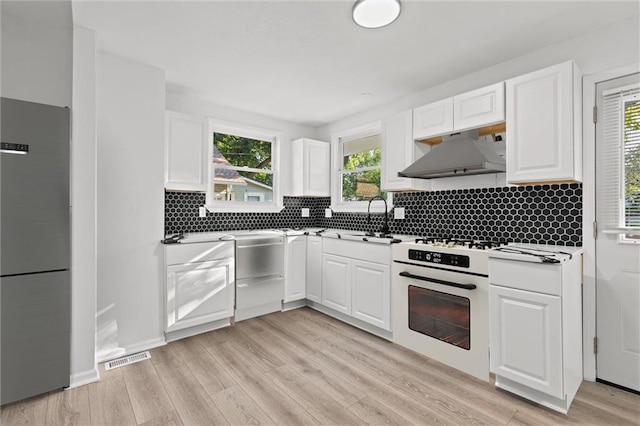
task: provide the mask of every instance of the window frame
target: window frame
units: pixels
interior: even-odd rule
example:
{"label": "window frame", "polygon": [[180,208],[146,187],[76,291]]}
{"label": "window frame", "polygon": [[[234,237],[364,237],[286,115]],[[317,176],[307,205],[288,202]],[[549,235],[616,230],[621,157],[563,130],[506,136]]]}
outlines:
{"label": "window frame", "polygon": [[[284,208],[281,187],[280,152],[283,133],[278,131],[208,118],[208,125],[207,141],[208,175],[205,206],[209,212],[229,212],[236,213],[257,212],[262,213],[279,212]],[[273,193],[273,198],[271,202],[262,202],[219,200],[215,200],[214,193],[214,180],[213,149],[214,133],[223,133],[246,138],[271,142],[271,168],[273,179],[272,189]],[[257,169],[246,168],[247,171],[257,171]]]}
{"label": "window frame", "polygon": [[[342,202],[342,179],[343,143],[357,139],[377,135],[382,135],[382,121],[377,121],[371,123],[332,134],[331,139],[332,160],[331,175],[331,210],[338,212],[367,212],[369,205],[369,201],[354,201]],[[384,203],[371,203],[371,212],[381,213],[384,212]],[[387,200],[388,211],[391,211],[393,198],[392,193],[387,192],[386,202]],[[356,170],[371,170],[379,168],[382,171],[382,160],[379,167],[368,167]],[[382,144],[380,148],[382,151]]]}

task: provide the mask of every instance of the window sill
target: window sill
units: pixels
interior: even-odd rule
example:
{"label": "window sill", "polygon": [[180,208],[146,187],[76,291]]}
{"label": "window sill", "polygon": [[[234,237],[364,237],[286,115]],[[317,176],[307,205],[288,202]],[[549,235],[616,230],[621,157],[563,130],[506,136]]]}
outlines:
{"label": "window sill", "polygon": [[257,203],[242,203],[242,205],[229,205],[223,206],[207,204],[205,206],[208,211],[212,213],[277,213],[281,212],[284,208],[284,206],[278,205],[261,205]]}

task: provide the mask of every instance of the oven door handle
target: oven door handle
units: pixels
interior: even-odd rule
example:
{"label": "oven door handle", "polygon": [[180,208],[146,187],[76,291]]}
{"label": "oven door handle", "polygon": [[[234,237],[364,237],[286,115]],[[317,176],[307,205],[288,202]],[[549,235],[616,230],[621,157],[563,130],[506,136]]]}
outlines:
{"label": "oven door handle", "polygon": [[399,275],[403,277],[420,280],[448,286],[470,290],[476,289],[478,287],[474,284],[464,284],[441,280],[433,278],[429,278],[417,275],[412,274],[408,272],[400,272]]}

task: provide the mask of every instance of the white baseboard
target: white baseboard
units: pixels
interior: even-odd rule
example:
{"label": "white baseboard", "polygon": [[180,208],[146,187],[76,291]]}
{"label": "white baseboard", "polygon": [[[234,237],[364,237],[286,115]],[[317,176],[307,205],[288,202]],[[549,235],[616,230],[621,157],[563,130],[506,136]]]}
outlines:
{"label": "white baseboard", "polygon": [[72,374],[70,377],[70,386],[66,390],[72,389],[78,387],[88,384],[96,382],[100,380],[98,369],[94,367],[93,369],[88,370],[78,373]]}
{"label": "white baseboard", "polygon": [[140,352],[152,349],[166,344],[164,337],[156,337],[158,338],[151,339],[128,346],[125,348],[118,348],[122,349],[116,353],[108,353],[100,357],[96,354],[98,364]]}

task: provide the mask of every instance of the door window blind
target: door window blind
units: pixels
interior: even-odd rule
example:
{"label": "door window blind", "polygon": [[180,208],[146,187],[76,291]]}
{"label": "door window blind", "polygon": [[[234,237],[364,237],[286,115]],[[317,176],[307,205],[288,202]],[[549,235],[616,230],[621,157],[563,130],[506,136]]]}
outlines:
{"label": "door window blind", "polygon": [[602,219],[605,230],[633,227],[640,228],[640,85],[636,84],[609,90],[603,92],[602,107],[602,147],[599,160],[601,187],[599,203],[603,203],[603,215]]}

